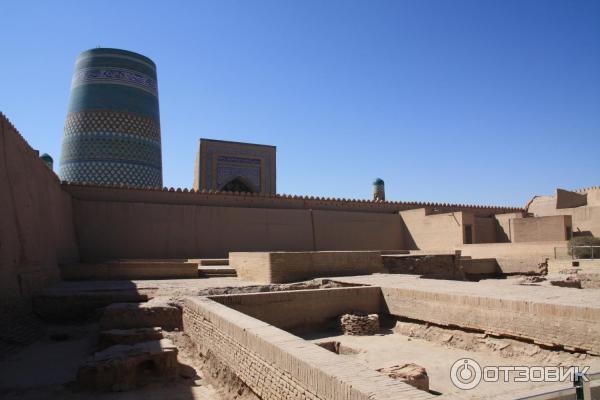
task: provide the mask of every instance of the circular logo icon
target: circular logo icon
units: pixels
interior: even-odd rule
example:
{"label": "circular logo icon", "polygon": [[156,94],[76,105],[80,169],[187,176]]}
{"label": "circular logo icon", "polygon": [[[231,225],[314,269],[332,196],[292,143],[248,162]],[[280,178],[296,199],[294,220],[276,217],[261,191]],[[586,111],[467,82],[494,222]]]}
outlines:
{"label": "circular logo icon", "polygon": [[482,376],[482,370],[479,364],[471,358],[462,358],[453,363],[450,373],[450,377],[453,384],[458,388],[465,390],[469,390],[474,388],[481,382]]}

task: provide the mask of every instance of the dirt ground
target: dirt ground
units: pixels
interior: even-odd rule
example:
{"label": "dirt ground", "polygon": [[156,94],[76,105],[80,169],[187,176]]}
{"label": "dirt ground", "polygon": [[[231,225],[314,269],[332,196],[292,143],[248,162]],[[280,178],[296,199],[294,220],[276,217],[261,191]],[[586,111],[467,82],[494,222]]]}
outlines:
{"label": "dirt ground", "polygon": [[[78,367],[96,348],[98,327],[95,322],[77,325],[43,325],[43,338],[0,360],[0,398],[10,400],[64,399],[69,400],[103,399],[112,400],[155,400],[162,399],[185,400],[257,400],[256,396],[227,369],[214,358],[201,358],[192,341],[182,332],[166,333],[166,337],[172,340],[179,350],[180,374],[174,381],[155,382],[129,392],[97,393],[81,390],[75,383]],[[467,357],[475,360],[481,365],[571,365],[590,366],[591,371],[600,371],[600,357],[543,349],[533,344],[433,326],[412,321],[404,321],[388,327],[383,334],[372,336],[342,336],[332,332],[318,333],[307,339],[317,341],[338,340],[346,350],[340,357],[351,357],[370,366],[373,370],[402,363],[415,363],[426,368],[432,391],[443,394],[445,398],[514,398],[519,395],[531,394],[531,390],[546,389],[569,386],[570,384],[500,382],[496,383],[482,383],[476,388],[466,392],[455,387],[450,380],[451,365],[457,360]],[[62,282],[46,292],[64,298],[68,301],[71,295],[79,293],[115,292],[132,290],[150,296],[168,296],[175,300],[187,295],[202,295],[228,293],[242,293],[339,286],[341,281],[350,284],[379,284],[433,288],[442,292],[475,293],[518,299],[534,298],[539,301],[559,302],[565,304],[587,304],[598,305],[598,289],[581,290],[540,285],[522,286],[518,278],[469,282],[423,280],[416,276],[375,274],[370,276],[333,278],[336,282],[326,280],[299,284],[279,285],[255,285],[232,278],[118,282]]]}
{"label": "dirt ground", "polygon": [[475,360],[482,366],[529,366],[546,365],[551,366],[560,365],[562,360],[567,365],[589,365],[591,371],[600,370],[600,357],[580,356],[562,352],[549,352],[553,354],[543,354],[542,349],[533,350],[547,359],[532,357],[526,354],[510,353],[501,351],[516,344],[493,337],[483,346],[477,346],[476,334],[471,332],[472,338],[465,337],[460,340],[463,346],[457,346],[443,341],[453,334],[448,332],[429,333],[428,339],[420,337],[416,333],[413,337],[398,332],[408,332],[407,327],[384,330],[385,333],[372,336],[350,336],[332,332],[323,332],[305,337],[314,342],[337,341],[346,349],[340,357],[348,357],[366,364],[374,370],[404,363],[415,363],[425,368],[429,377],[431,392],[443,394],[443,398],[479,399],[484,398],[515,398],[519,396],[557,388],[568,387],[572,384],[501,382],[482,382],[476,388],[466,391],[455,387],[450,378],[451,365],[459,359],[468,358]]}
{"label": "dirt ground", "polygon": [[10,355],[0,362],[0,397],[4,400],[84,400],[93,399],[116,400],[223,400],[242,397],[210,384],[201,370],[202,364],[191,352],[193,348],[181,344],[183,332],[169,333],[168,337],[179,346],[178,361],[180,362],[179,375],[175,381],[165,382],[155,382],[132,391],[108,393],[100,393],[84,391],[77,387],[75,382],[78,366],[95,350],[98,328],[97,324],[85,325],[49,325],[44,327],[46,333],[42,339],[16,353]]}

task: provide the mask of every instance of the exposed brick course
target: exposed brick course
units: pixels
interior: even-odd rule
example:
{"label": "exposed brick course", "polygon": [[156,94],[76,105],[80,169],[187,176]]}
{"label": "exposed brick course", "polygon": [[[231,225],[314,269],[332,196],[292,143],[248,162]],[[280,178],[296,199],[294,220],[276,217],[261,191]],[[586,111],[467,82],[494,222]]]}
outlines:
{"label": "exposed brick course", "polygon": [[202,354],[211,353],[230,368],[246,384],[263,399],[336,400],[423,399],[434,398],[431,394],[416,389],[402,382],[396,381],[361,364],[342,358],[322,348],[279,329],[206,298],[196,298],[188,297],[185,302],[183,317],[185,330],[196,344]]}

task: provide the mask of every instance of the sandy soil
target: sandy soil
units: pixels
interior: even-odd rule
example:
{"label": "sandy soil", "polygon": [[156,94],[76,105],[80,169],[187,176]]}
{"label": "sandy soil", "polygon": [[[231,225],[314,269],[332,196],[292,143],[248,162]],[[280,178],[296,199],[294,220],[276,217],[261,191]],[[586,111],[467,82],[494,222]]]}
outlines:
{"label": "sandy soil", "polygon": [[[169,333],[169,338],[179,347],[180,376],[175,382],[157,382],[131,392],[98,394],[79,390],[74,383],[78,365],[95,350],[97,326],[91,324],[76,326],[46,326],[45,338],[0,361],[0,399],[17,399],[82,400],[86,399],[137,400],[179,399],[184,400],[226,399],[255,400],[254,394],[225,368],[214,360],[200,358],[197,351],[184,333]],[[483,383],[467,393],[456,388],[450,381],[450,366],[460,358],[469,357],[484,365],[553,365],[575,363],[592,366],[591,371],[600,370],[599,358],[589,358],[549,351],[545,352],[530,346],[512,342],[508,347],[505,341],[488,338],[482,342],[478,337],[432,329],[423,325],[398,327],[395,334],[390,329],[387,334],[367,337],[339,336],[334,333],[317,334],[317,341],[336,340],[354,351],[347,351],[340,357],[351,357],[376,369],[392,365],[411,362],[421,365],[427,369],[432,390],[444,394],[444,398],[487,398],[505,395],[512,399],[518,394],[528,394],[534,389],[563,387],[566,385],[530,383]],[[600,289],[581,290],[546,286],[520,286],[517,279],[487,280],[478,283],[421,279],[417,276],[380,274],[365,276],[331,278],[338,281],[351,283],[418,288],[443,292],[477,294],[507,298],[522,299],[599,307]],[[231,288],[235,291],[268,291],[264,285],[257,289],[256,285],[233,278],[211,278],[205,279],[141,281],[63,282],[46,291],[55,295],[68,297],[74,293],[132,290],[151,296],[168,296],[175,299],[188,295],[208,294],[216,288]]]}
{"label": "sandy soil", "polygon": [[197,363],[193,363],[184,349],[179,352],[180,372],[179,376],[174,382],[156,382],[132,391],[112,393],[97,393],[82,391],[75,383],[77,370],[81,362],[95,350],[97,324],[75,326],[46,326],[43,339],[0,361],[0,398],[8,400],[63,400],[81,400],[94,399],[117,400],[223,400],[230,397],[223,397],[218,390],[206,381]]}
{"label": "sandy soil", "polygon": [[[528,394],[532,391],[542,391],[571,386],[570,384],[542,383],[497,382],[491,383],[483,382],[473,389],[466,391],[459,389],[453,385],[450,379],[450,371],[453,363],[462,358],[470,358],[476,361],[482,366],[504,366],[541,365],[534,360],[524,357],[503,357],[493,350],[481,351],[460,349],[414,337],[410,337],[396,333],[389,333],[372,336],[346,336],[333,333],[321,333],[307,338],[314,342],[334,340],[340,342],[342,346],[353,349],[355,352],[345,352],[340,357],[349,357],[369,365],[372,369],[376,369],[404,363],[414,363],[426,368],[430,381],[430,390],[443,394],[445,399],[454,397],[467,399],[512,397]],[[591,371],[600,370],[600,358],[581,360],[581,365],[592,365]],[[555,364],[541,364],[545,365],[557,365]]]}
{"label": "sandy soil", "polygon": [[539,303],[554,303],[575,306],[583,304],[587,307],[600,308],[600,289],[577,289],[558,287],[547,285],[542,286],[520,285],[518,278],[504,279],[490,279],[473,282],[429,279],[422,279],[417,275],[389,274],[374,274],[372,275],[330,278],[342,282],[355,283],[379,286],[407,288],[418,290],[433,291],[441,293],[449,293],[480,296],[495,297],[514,300],[529,301],[534,300]]}

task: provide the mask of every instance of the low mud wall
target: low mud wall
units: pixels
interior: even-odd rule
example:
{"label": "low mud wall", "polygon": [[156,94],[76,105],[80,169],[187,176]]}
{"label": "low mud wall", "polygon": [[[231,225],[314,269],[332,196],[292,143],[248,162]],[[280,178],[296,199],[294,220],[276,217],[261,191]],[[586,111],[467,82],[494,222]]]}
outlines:
{"label": "low mud wall", "polygon": [[[540,297],[538,301],[523,297],[524,291],[507,295],[506,293],[468,294],[468,287],[463,287],[458,291],[418,288],[412,287],[381,287],[387,313],[397,316],[448,326],[455,326],[464,329],[474,329],[500,336],[506,336],[529,340],[538,344],[570,350],[585,351],[596,355],[600,354],[600,306],[593,302],[594,293],[589,294],[589,300],[578,305],[549,301]],[[533,297],[536,293],[530,290],[529,295]],[[470,283],[455,283],[466,285]]]}
{"label": "low mud wall", "polygon": [[396,398],[415,399],[434,399],[433,395],[416,389],[409,385],[371,370],[365,365],[338,356],[318,346],[264,322],[244,314],[208,298],[196,297],[187,297],[184,302],[183,315],[184,330],[196,344],[201,354],[213,356],[224,364],[260,397],[265,399],[342,400],[379,400]]}
{"label": "low mud wall", "polygon": [[399,274],[413,274],[442,279],[455,279],[462,280],[465,276],[461,273],[460,264],[460,253],[456,254],[415,255],[382,255],[383,263],[390,273]]}
{"label": "low mud wall", "polygon": [[385,272],[380,251],[322,251],[318,252],[235,252],[229,253],[229,264],[236,269],[239,278],[250,281],[264,283],[275,283],[296,282],[319,277],[353,275],[358,275]]}
{"label": "low mud wall", "polygon": [[121,261],[97,263],[86,263],[66,264],[60,266],[62,280],[125,280],[148,279],[189,279],[198,277],[198,264],[181,261],[142,261]]}
{"label": "low mud wall", "polygon": [[469,256],[474,259],[489,258],[495,258],[502,274],[508,275],[517,274],[539,274],[545,272],[546,260],[554,258],[554,248],[559,247],[563,248],[567,245],[565,241],[557,241],[555,242],[536,242],[514,243],[498,243],[476,244],[457,246],[455,250],[461,250],[463,256]]}
{"label": "low mud wall", "polygon": [[317,327],[322,327],[336,320],[339,316],[345,313],[355,311],[367,313],[379,313],[382,307],[381,296],[381,290],[377,287],[368,287],[335,288],[263,293],[211,296],[211,299],[243,313],[285,330],[311,330]]}

